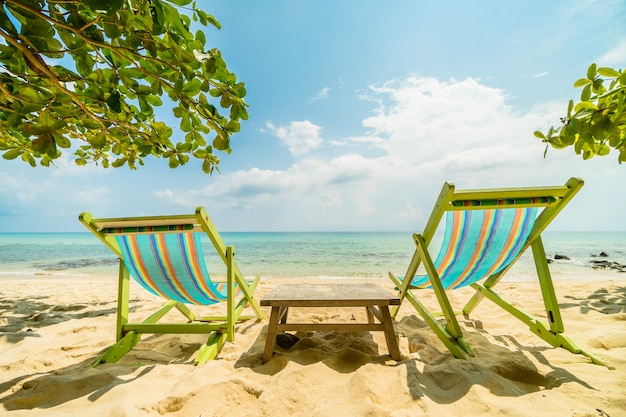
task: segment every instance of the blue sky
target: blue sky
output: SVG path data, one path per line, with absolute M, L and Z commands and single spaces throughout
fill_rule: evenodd
M 208 47 L 219 47 L 230 69 L 247 85 L 250 118 L 233 138 L 231 155 L 221 154 L 221 174 L 204 175 L 198 162 L 171 171 L 164 160 L 152 159 L 136 171 L 75 166 L 69 157 L 58 161 L 56 168 L 33 168 L 19 161 L 0 160 L 0 232 L 83 231 L 76 218 L 81 211 L 90 211 L 97 217 L 185 213 L 204 205 L 221 231 L 419 231 L 423 227 L 443 182 L 451 180 L 460 188 L 472 188 L 563 184 L 571 175 L 585 179 L 585 187 L 552 225 L 552 230 L 625 230 L 626 166 L 618 165 L 616 153 L 584 161 L 571 150 L 550 149 L 544 160 L 544 146 L 532 133 L 556 124 L 565 113 L 568 100 L 580 97 L 573 85 L 593 61 L 602 66 L 626 68 L 626 4 L 622 1 L 449 1 L 445 2 L 349 0 L 336 1 L 199 1 L 223 25 L 222 30 L 206 29 Z

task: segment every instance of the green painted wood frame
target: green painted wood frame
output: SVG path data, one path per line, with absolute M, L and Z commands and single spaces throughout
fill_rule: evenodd
M 234 248 L 225 244 L 204 208 L 198 207 L 194 214 L 185 215 L 136 217 L 118 218 L 95 218 L 86 211 L 79 216 L 79 220 L 97 237 L 119 257 L 118 295 L 116 321 L 116 343 L 103 352 L 94 363 L 94 367 L 102 363 L 115 362 L 134 347 L 140 340 L 142 334 L 208 334 L 208 341 L 200 347 L 194 362 L 198 365 L 215 358 L 226 341 L 235 341 L 235 323 L 255 317 L 242 315 L 244 308 L 249 305 L 259 321 L 266 317 L 253 294 L 260 280 L 259 276 L 250 282 L 246 281 L 236 264 Z M 227 288 L 226 313 L 222 316 L 196 316 L 186 304 L 171 300 L 166 301 L 164 305 L 147 318 L 140 322 L 129 321 L 130 274 L 123 261 L 122 254 L 115 235 L 124 233 L 107 233 L 104 228 L 120 228 L 171 225 L 184 225 L 193 225 L 191 231 L 206 233 L 218 253 L 226 266 L 226 283 Z M 187 318 L 188 323 L 161 323 L 160 321 L 171 309 L 176 309 Z M 235 304 L 235 283 L 243 294 L 239 301 Z M 152 233 L 168 233 L 166 232 L 148 232 Z
M 406 298 L 454 356 L 458 358 L 466 358 L 466 355 L 474 356 L 473 351 L 463 336 L 456 315 L 461 314 L 467 317 L 484 297 L 491 300 L 528 326 L 530 330 L 552 346 L 564 348 L 572 352 L 586 356 L 594 363 L 612 368 L 594 354 L 581 348 L 564 334 L 564 326 L 541 238 L 541 234 L 578 192 L 584 184 L 580 178 L 571 178 L 562 186 L 555 186 L 461 190 L 456 190 L 454 184 L 448 181 L 444 184 L 423 232 L 413 234 L 416 249 L 404 277 L 415 277 L 419 264 L 423 264 L 442 311 L 435 313 L 428 310 L 410 288 L 411 279 L 400 279 L 389 271 L 389 277 L 398 289 L 401 302 Z M 445 212 L 456 210 L 479 210 L 508 207 L 543 207 L 520 253 L 501 271 L 488 277 L 481 283 L 470 284 L 476 291 L 460 312 L 454 311 L 434 265 L 429 249 L 429 245 Z M 547 323 L 514 306 L 495 292 L 493 288 L 529 246 L 531 248 L 547 316 Z M 460 205 L 456 202 L 481 201 L 481 205 Z M 395 305 L 390 314 L 395 318 L 400 307 Z M 538 202 L 529 199 L 548 196 L 545 202 Z M 445 324 L 440 323 L 437 316 L 443 316 Z

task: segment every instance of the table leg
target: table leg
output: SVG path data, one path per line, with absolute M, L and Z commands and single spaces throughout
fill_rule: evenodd
M 393 359 L 399 361 L 401 360 L 401 356 L 398 345 L 394 329 L 393 328 L 393 321 L 392 321 L 388 306 L 384 305 L 385 306 L 379 306 L 380 312 L 382 317 L 382 321 L 385 327 L 384 331 L 387 344 L 390 355 Z
M 280 318 L 280 307 L 273 306 L 271 310 L 266 339 L 266 343 L 264 352 L 262 358 L 262 362 L 264 363 L 270 360 L 272 355 L 276 339 L 278 322 Z

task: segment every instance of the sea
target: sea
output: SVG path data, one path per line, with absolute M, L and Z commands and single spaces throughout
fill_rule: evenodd
M 235 246 L 236 262 L 245 277 L 299 278 L 304 277 L 329 278 L 377 278 L 386 279 L 388 272 L 403 276 L 415 248 L 411 232 L 221 232 L 225 244 Z M 88 233 L 0 233 L 0 280 L 4 277 L 63 276 L 85 277 L 102 276 L 118 277 L 118 258 L 94 236 Z M 547 231 L 542 235 L 547 257 L 552 260 L 556 254 L 564 255 L 567 259 L 553 260 L 549 265 L 554 279 L 576 279 L 605 278 L 609 272 L 617 279 L 626 279 L 626 273 L 591 268 L 592 262 L 604 260 L 626 266 L 626 232 L 557 232 Z M 537 278 L 529 249 L 506 275 L 523 281 Z M 226 275 L 223 263 L 215 253 L 208 238 L 203 237 L 203 250 L 210 273 L 220 277 Z M 442 236 L 436 235 L 431 246 L 437 249 Z M 602 252 L 609 256 L 600 258 Z

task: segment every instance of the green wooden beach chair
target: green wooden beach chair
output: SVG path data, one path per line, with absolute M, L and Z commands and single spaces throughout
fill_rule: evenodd
M 119 271 L 116 344 L 107 349 L 96 361 L 94 365 L 116 361 L 138 343 L 142 334 L 208 334 L 208 341 L 202 345 L 195 360 L 195 364 L 202 364 L 216 356 L 225 342 L 234 340 L 236 322 L 253 318 L 241 314 L 248 303 L 259 320 L 265 317 L 253 293 L 260 278 L 247 282 L 234 262 L 234 247 L 225 245 L 204 208 L 198 207 L 195 214 L 183 215 L 96 219 L 88 212 L 80 214 L 79 220 L 96 236 L 120 258 Z M 147 291 L 166 299 L 165 305 L 141 322 L 130 322 L 129 317 L 129 301 L 130 275 Z M 205 233 L 226 265 L 226 282 L 215 282 L 209 275 L 204 260 L 200 236 Z M 226 303 L 226 312 L 223 316 L 197 317 L 187 305 L 210 305 L 220 302 Z M 172 308 L 183 314 L 188 322 L 160 322 Z
M 572 177 L 565 185 L 528 188 L 512 188 L 457 190 L 452 182 L 445 183 L 423 232 L 412 235 L 416 248 L 404 278 L 396 276 L 390 272 L 389 276 L 398 289 L 401 300 L 407 299 L 455 357 L 460 358 L 474 355 L 471 348 L 463 336 L 456 315 L 461 314 L 468 316 L 483 298 L 489 299 L 529 326 L 530 330 L 554 347 L 562 347 L 574 353 L 583 354 L 596 364 L 607 365 L 593 354 L 582 349 L 566 336 L 541 237 L 543 231 L 583 186 L 583 180 Z M 503 299 L 494 291 L 494 287 L 528 247 L 531 247 L 547 315 L 545 323 Z M 432 287 L 440 306 L 445 323 L 440 323 L 435 314 L 428 310 L 412 290 Z M 451 307 L 446 291 L 470 285 L 476 292 L 459 313 Z M 430 243 L 445 213 L 446 220 L 443 240 L 437 258 L 433 260 Z M 424 266 L 426 276 L 415 275 L 420 264 Z M 392 309 L 392 316 L 396 317 L 399 305 Z

